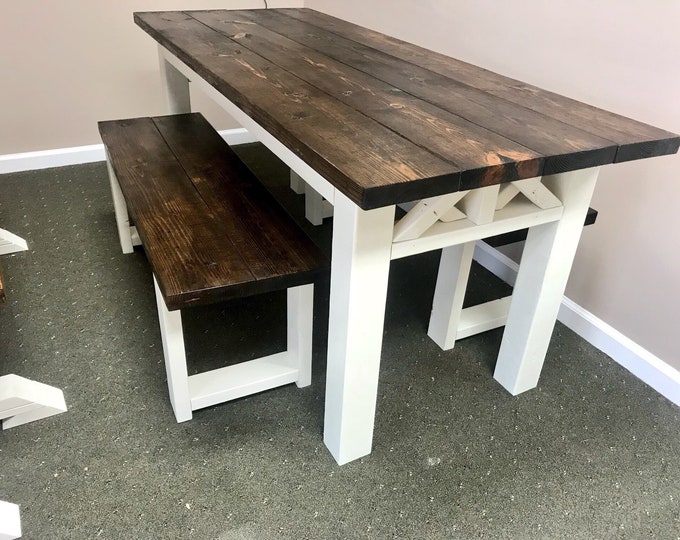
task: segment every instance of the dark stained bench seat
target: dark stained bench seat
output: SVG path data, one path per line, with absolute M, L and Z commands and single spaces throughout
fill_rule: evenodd
M 201 115 L 196 113 L 150 118 L 140 118 L 99 122 L 99 130 L 106 148 L 119 233 L 123 252 L 132 252 L 132 245 L 141 242 L 153 272 L 157 287 L 158 307 L 171 400 L 178 421 L 190 420 L 192 410 L 291 382 L 304 386 L 311 382 L 311 331 L 313 282 L 326 269 L 328 262 L 319 250 Z M 288 350 L 273 356 L 187 377 L 179 310 L 281 289 L 288 289 Z

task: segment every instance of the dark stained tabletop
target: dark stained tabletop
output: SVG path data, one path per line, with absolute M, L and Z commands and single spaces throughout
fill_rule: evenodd
M 137 24 L 362 208 L 367 209 L 514 180 L 675 153 L 680 145 L 680 136 L 643 123 L 617 115 L 309 9 L 262 9 L 134 13 Z

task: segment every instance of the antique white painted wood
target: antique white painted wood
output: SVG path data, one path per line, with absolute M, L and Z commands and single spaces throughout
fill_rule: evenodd
M 21 537 L 22 535 L 19 506 L 18 505 L 0 500 L 0 540 L 14 540 Z
M 312 329 L 313 313 L 313 284 L 289 288 L 287 295 L 287 309 L 288 323 L 286 351 L 193 375 L 188 375 L 180 310 L 168 311 L 155 278 L 154 282 L 170 399 L 177 421 L 182 422 L 192 419 L 192 411 L 235 399 L 294 382 L 300 388 L 311 384 Z
M 0 255 L 8 254 L 20 251 L 24 251 L 28 249 L 26 241 L 20 237 L 4 229 L 0 229 Z
M 4 430 L 61 413 L 66 412 L 67 408 L 62 390 L 54 387 L 13 374 L 0 376 L 0 418 Z

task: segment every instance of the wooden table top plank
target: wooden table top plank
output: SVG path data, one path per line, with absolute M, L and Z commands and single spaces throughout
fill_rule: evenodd
M 344 94 L 338 94 L 337 88 L 344 81 L 359 80 L 357 85 L 364 95 L 357 108 L 365 112 L 361 106 L 381 90 L 397 105 L 408 111 L 418 107 L 427 108 L 430 116 L 438 114 L 431 106 L 447 112 L 438 113 L 440 118 L 453 114 L 475 126 L 491 129 L 500 136 L 533 150 L 546 159 L 544 175 L 612 163 L 618 146 L 611 141 L 591 134 L 537 112 L 501 99 L 439 74 L 402 61 L 394 57 L 344 38 L 330 34 L 302 21 L 286 22 L 286 16 L 274 10 L 251 10 L 210 16 L 191 13 L 207 23 L 225 27 L 224 19 L 245 19 L 294 40 L 298 47 L 279 42 L 277 47 L 259 47 L 259 52 L 276 62 L 280 61 L 303 70 L 299 75 L 307 80 L 321 69 L 332 67 L 340 81 L 329 89 L 334 97 L 343 100 Z M 309 49 L 323 55 L 312 70 L 308 62 L 299 62 L 300 54 L 306 59 L 315 55 Z M 250 32 L 240 32 L 240 40 L 245 44 L 253 41 L 257 27 L 251 27 Z M 465 188 L 476 187 L 473 179 L 467 179 L 463 173 L 462 184 Z M 430 104 L 429 108 L 422 105 L 423 101 Z M 289 59 L 284 58 L 287 52 L 291 53 Z M 399 111 L 390 111 L 394 117 Z M 357 92 L 355 88 L 350 90 L 353 94 Z
M 535 177 L 542 173 L 542 155 L 494 132 L 403 92 L 392 86 L 296 42 L 282 35 L 249 20 L 253 12 L 234 12 L 212 11 L 208 12 L 187 12 L 193 17 L 308 83 L 384 125 L 414 143 L 465 169 L 462 181 L 471 184 L 486 185 L 494 182 L 494 177 L 501 177 L 505 180 Z M 500 167 L 490 168 L 492 163 L 498 163 Z
M 455 191 L 459 188 L 461 168 L 412 143 L 389 129 L 322 92 L 187 15 L 176 12 L 135 13 L 136 23 L 266 129 L 276 135 L 278 139 L 361 207 L 367 209 L 403 201 Z
M 676 134 L 581 102 L 499 74 L 398 39 L 307 8 L 297 9 L 281 9 L 276 11 L 296 20 L 307 22 L 319 28 L 404 61 L 447 77 L 513 103 L 517 104 L 616 143 L 619 147 L 615 162 L 625 161 L 675 153 L 680 145 L 680 137 Z
M 147 118 L 141 131 L 138 118 L 134 129 L 128 129 L 129 123 L 125 120 L 106 122 L 106 129 L 102 131 L 102 137 L 111 154 L 111 160 L 116 176 L 127 199 L 130 212 L 145 246 L 148 259 L 154 272 L 164 286 L 163 294 L 167 297 L 182 299 L 187 292 L 186 284 L 195 290 L 192 275 L 194 265 L 200 266 L 200 280 L 206 288 L 217 287 L 226 280 L 233 282 L 252 282 L 254 278 L 247 264 L 228 239 L 229 231 L 224 230 L 224 238 L 218 236 L 212 231 L 221 229 L 213 227 L 215 217 L 208 206 L 193 195 L 194 189 L 190 182 L 177 182 L 175 178 L 187 176 L 159 133 L 151 118 Z M 138 158 L 140 145 L 144 150 L 145 159 Z M 219 247 L 205 250 L 206 245 Z
M 296 280 L 300 280 L 326 266 L 327 261 L 266 189 L 203 117 L 195 114 L 157 117 L 153 121 L 173 153 L 182 164 L 188 177 L 224 232 L 224 241 L 230 241 L 255 278 L 270 280 L 294 275 Z
M 530 176 L 532 172 L 548 174 L 677 152 L 680 136 L 561 96 L 308 9 L 267 10 L 135 13 L 137 24 L 364 210 Z

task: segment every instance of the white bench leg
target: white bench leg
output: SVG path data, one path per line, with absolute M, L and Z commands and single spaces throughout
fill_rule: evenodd
M 67 411 L 63 393 L 60 389 L 13 374 L 0 377 L 0 418 L 4 430 Z
M 192 420 L 192 411 L 294 382 L 300 388 L 311 384 L 312 335 L 313 317 L 313 284 L 289 288 L 287 292 L 287 351 L 189 376 L 187 366 L 180 310 L 168 311 L 154 275 L 154 283 L 170 400 L 177 422 Z
M 169 311 L 166 305 L 154 275 L 154 283 L 159 321 L 161 333 L 170 401 L 178 423 L 192 419 L 192 410 L 190 398 L 187 366 L 183 335 L 182 323 L 180 310 Z
M 298 194 L 305 194 L 305 187 L 306 183 L 304 181 L 296 172 L 291 169 L 290 172 L 290 186 L 291 190 Z
M 124 254 L 133 253 L 133 245 L 141 245 L 135 226 L 130 226 L 129 218 L 126 204 L 116 176 L 111 165 L 107 154 L 107 165 L 114 207 L 115 215 L 121 248 Z
M 21 529 L 20 514 L 18 505 L 0 500 L 0 540 L 14 540 L 21 537 L 22 533 Z
M 303 286 L 288 288 L 287 293 L 287 350 L 298 369 L 298 377 L 295 382 L 298 387 L 302 388 L 311 384 L 312 343 L 313 311 L 313 283 Z

